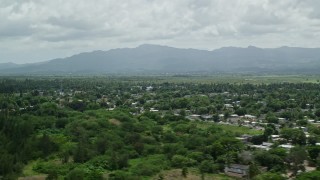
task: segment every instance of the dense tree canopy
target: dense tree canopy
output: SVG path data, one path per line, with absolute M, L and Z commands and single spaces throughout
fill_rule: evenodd
M 272 179 L 284 180 L 283 174 L 288 171 L 298 174 L 297 179 L 312 179 L 319 176 L 318 171 L 298 175 L 304 168 L 304 161 L 307 160 L 315 166 L 320 167 L 318 142 L 320 135 L 320 128 L 314 123 L 320 120 L 319 110 L 320 106 L 319 84 L 304 83 L 252 84 L 166 82 L 158 79 L 118 77 L 92 78 L 77 77 L 73 78 L 55 77 L 11 78 L 0 78 L 0 175 L 5 179 L 15 179 L 20 176 L 27 176 L 25 168 L 32 169 L 32 173 L 48 175 L 48 179 L 102 179 L 106 177 L 113 179 L 132 179 L 151 178 L 168 169 L 180 169 L 184 177 L 196 170 L 201 174 L 221 173 L 231 163 L 250 165 L 250 177 L 257 180 Z M 256 149 L 251 145 L 260 145 L 264 142 L 273 142 L 268 151 Z M 289 150 L 280 146 L 289 144 L 295 147 Z M 265 166 L 270 172 L 264 173 L 259 170 Z M 280 141 L 274 141 L 272 135 L 279 136 Z M 249 133 L 254 136 L 244 139 Z

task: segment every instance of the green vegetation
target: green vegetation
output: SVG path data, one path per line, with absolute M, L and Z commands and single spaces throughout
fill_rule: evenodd
M 71 78 L 61 77 L 34 77 L 30 78 L 14 77 L 0 79 L 0 173 L 1 179 L 12 179 L 36 175 L 45 176 L 49 179 L 149 179 L 192 178 L 233 179 L 223 174 L 225 169 L 233 166 L 245 169 L 246 173 L 240 174 L 243 178 L 264 179 L 285 179 L 290 176 L 298 179 L 319 178 L 317 171 L 303 172 L 319 168 L 320 149 L 317 145 L 320 140 L 320 129 L 317 123 L 320 119 L 320 83 L 302 83 L 305 77 L 291 77 L 287 80 L 295 83 L 282 82 L 285 77 L 275 77 L 267 83 L 219 83 L 223 81 L 233 82 L 228 76 L 216 81 L 206 77 L 190 77 L 123 77 L 95 78 L 75 77 Z M 274 79 L 282 83 L 272 83 Z M 255 77 L 257 81 L 263 77 Z M 308 82 L 313 79 L 308 76 Z
M 216 125 L 226 131 L 228 131 L 233 133 L 237 136 L 245 134 L 252 135 L 258 135 L 263 134 L 263 131 L 254 129 L 248 127 L 240 126 L 234 126 L 219 124 L 220 125 Z

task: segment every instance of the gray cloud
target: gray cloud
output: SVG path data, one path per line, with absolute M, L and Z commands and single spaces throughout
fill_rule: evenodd
M 70 16 L 72 17 L 49 17 L 47 21 L 47 23 L 52 25 L 54 26 L 58 26 L 67 28 L 72 29 L 85 30 L 89 30 L 93 28 L 97 28 L 94 23 L 91 23 L 87 21 L 85 21 L 81 19 L 78 19 L 75 17 Z
M 14 22 L 4 22 L 4 21 L 0 23 L 0 38 L 9 38 L 23 36 L 28 36 L 32 35 L 33 31 L 32 28 L 30 28 L 29 24 L 25 22 L 18 22 L 20 21 Z
M 45 60 L 57 57 L 69 56 L 75 53 L 100 49 L 104 50 L 121 47 L 133 47 L 145 43 L 150 43 L 189 48 L 213 49 L 225 46 L 240 46 L 245 47 L 249 45 L 264 47 L 276 47 L 284 45 L 291 46 L 319 47 L 320 29 L 320 1 L 316 0 L 228 0 L 172 0 L 130 0 L 126 1 L 110 0 L 94 0 L 90 1 L 82 0 L 0 0 L 0 48 L 6 51 L 0 53 L 0 62 L 13 61 L 22 63 Z

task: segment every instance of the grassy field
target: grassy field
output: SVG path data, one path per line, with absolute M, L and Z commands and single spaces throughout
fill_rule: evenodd
M 227 131 L 235 134 L 236 135 L 248 134 L 249 135 L 259 135 L 263 133 L 263 131 L 254 129 L 251 129 L 247 127 L 243 126 L 239 127 L 240 126 L 229 125 L 213 123 L 209 122 L 205 122 L 199 121 L 200 122 L 195 122 L 197 123 L 197 127 L 202 128 L 207 128 L 213 125 L 214 125 L 221 128 L 225 131 Z
M 212 126 L 215 126 L 220 128 L 224 130 L 225 131 L 232 133 L 236 136 L 239 136 L 244 134 L 253 135 L 259 135 L 263 134 L 263 131 L 255 129 L 253 129 L 243 126 L 228 125 L 224 124 L 219 124 L 211 122 L 199 121 L 193 121 L 193 123 L 195 123 L 197 127 L 202 129 L 206 129 Z M 172 128 L 170 124 L 166 125 L 164 125 L 163 128 L 164 131 L 172 131 Z
M 18 178 L 18 180 L 31 180 L 29 179 L 38 180 L 45 180 L 47 175 L 43 174 L 40 174 L 34 171 L 33 168 L 37 163 L 38 162 L 37 160 L 35 161 L 30 162 L 23 168 L 22 175 L 23 177 Z
M 229 177 L 223 174 L 207 174 L 201 175 L 198 170 L 193 168 L 190 168 L 189 167 L 187 176 L 185 177 L 182 176 L 181 169 L 174 169 L 163 171 L 157 175 L 152 178 L 152 180 L 158 180 L 160 176 L 162 176 L 164 180 L 201 180 L 203 175 L 204 180 L 234 180 L 234 178 Z
M 263 134 L 263 131 L 254 129 L 251 129 L 247 127 L 241 126 L 242 127 L 237 126 L 229 125 L 218 124 L 217 126 L 225 130 L 226 131 L 232 132 L 236 134 L 243 134 L 254 135 L 258 135 Z

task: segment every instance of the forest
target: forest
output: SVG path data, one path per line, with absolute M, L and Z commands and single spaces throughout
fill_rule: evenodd
M 229 180 L 234 179 L 279 180 L 291 179 L 304 180 L 320 180 L 320 82 L 280 82 L 231 83 L 227 81 L 172 81 L 171 77 L 136 77 L 121 76 L 117 77 L 49 77 L 0 77 L 0 179 L 26 179 L 31 177 L 39 179 L 58 179 L 75 180 L 88 179 L 133 180 L 148 179 L 155 180 L 178 179 L 212 179 Z

